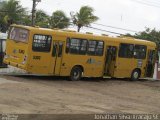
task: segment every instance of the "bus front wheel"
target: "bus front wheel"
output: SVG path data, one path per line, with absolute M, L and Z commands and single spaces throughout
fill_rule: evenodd
M 141 72 L 140 74 L 140 70 L 136 69 L 134 70 L 133 71 L 131 76 L 131 80 L 133 80 L 134 81 L 139 79 Z
M 82 76 L 82 69 L 79 67 L 76 66 L 72 68 L 70 75 L 70 80 L 75 81 L 80 80 Z

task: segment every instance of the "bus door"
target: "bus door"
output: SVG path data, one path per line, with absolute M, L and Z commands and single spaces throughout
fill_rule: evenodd
M 146 77 L 152 77 L 154 72 L 155 60 L 155 50 L 148 50 L 148 55 L 146 69 Z
M 58 75 L 60 74 L 61 65 L 62 59 L 63 45 L 65 44 L 61 41 L 54 41 L 53 44 L 52 59 L 53 70 L 53 74 Z
M 117 47 L 113 46 L 108 46 L 106 50 L 106 55 L 105 68 L 105 72 L 104 72 L 106 75 L 113 76 L 114 74 L 115 65 L 116 61 Z
M 134 48 L 134 44 L 121 43 L 119 47 L 119 51 L 117 60 L 116 61 L 115 69 L 114 73 L 114 77 L 130 77 L 132 71 L 134 67 L 134 63 L 133 65 L 134 61 L 133 56 Z

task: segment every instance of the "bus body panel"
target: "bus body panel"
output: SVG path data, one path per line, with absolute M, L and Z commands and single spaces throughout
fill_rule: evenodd
M 29 43 L 29 54 L 30 52 L 29 57 L 28 59 L 29 63 L 27 67 L 27 70 L 29 73 L 36 74 L 48 75 L 48 74 L 52 75 L 52 72 L 50 71 L 51 67 L 51 50 L 48 52 L 40 52 L 40 51 L 38 52 L 33 50 L 32 48 L 33 46 L 32 47 L 33 41 L 33 36 L 36 35 L 51 35 L 51 33 L 46 32 L 42 31 L 44 32 L 36 31 L 32 31 L 31 34 L 32 37 L 30 38 Z
M 63 59 L 63 63 L 62 61 L 63 66 L 61 68 L 61 74 L 62 76 L 66 76 L 70 75 L 70 73 L 71 69 L 75 66 L 82 66 L 84 71 L 83 72 L 83 76 L 86 77 L 102 77 L 103 75 L 103 67 L 104 69 L 103 62 L 103 57 L 97 57 L 93 56 L 87 57 L 89 56 L 73 55 L 65 55 Z M 78 64 L 77 62 L 78 60 Z
M 27 59 L 28 51 L 28 45 L 26 43 L 11 41 L 12 40 L 7 40 L 6 43 L 6 48 L 9 48 L 5 50 L 7 51 L 6 52 L 7 56 L 5 56 L 4 63 L 12 65 L 16 67 L 19 66 L 24 69 L 26 70 L 27 62 L 28 61 L 24 59 Z
M 156 44 L 152 42 L 147 41 L 128 38 L 115 38 L 103 36 L 97 36 L 78 33 L 72 32 L 58 31 L 49 29 L 35 28 L 33 27 L 17 26 L 26 29 L 30 31 L 29 39 L 27 43 L 19 42 L 12 40 L 7 40 L 6 56 L 9 57 L 4 59 L 5 63 L 27 70 L 30 73 L 37 74 L 63 76 L 70 76 L 71 71 L 74 66 L 78 66 L 82 68 L 83 73 L 82 76 L 85 77 L 101 77 L 105 76 L 118 77 L 130 77 L 134 69 L 139 69 L 141 72 L 141 77 L 146 77 L 146 71 L 148 54 L 148 50 L 155 50 Z M 77 39 L 87 40 L 87 50 L 88 48 L 88 41 L 103 41 L 104 43 L 103 52 L 103 56 L 90 55 L 87 53 L 84 55 L 70 53 L 66 52 L 67 46 L 67 38 L 79 38 Z M 142 45 L 147 46 L 146 59 L 137 59 L 133 56 L 130 58 L 123 58 L 119 56 L 120 50 L 120 46 L 122 43 L 125 44 Z M 49 41 L 50 47 L 45 49 L 42 42 Z M 37 44 L 42 45 L 42 49 L 37 49 Z M 27 60 L 25 64 L 23 63 L 25 56 L 27 56 Z M 43 39 L 43 38 L 47 40 L 38 41 L 39 39 Z M 42 51 L 43 48 L 45 51 Z M 126 51 L 122 51 L 122 53 L 124 52 Z

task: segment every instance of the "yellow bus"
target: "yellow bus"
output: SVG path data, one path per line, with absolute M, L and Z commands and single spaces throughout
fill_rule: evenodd
M 37 27 L 33 27 L 17 25 L 12 25 L 9 32 L 8 38 L 6 42 L 6 55 L 5 53 L 4 63 L 13 66 L 23 69 L 32 74 L 48 75 L 59 76 L 69 76 L 71 80 L 78 80 L 82 77 L 103 77 L 108 76 L 116 78 L 130 78 L 133 80 L 137 80 L 140 78 L 148 77 L 152 77 L 154 69 L 155 59 L 156 44 L 152 42 L 143 40 L 139 40 L 131 38 L 113 37 L 109 37 L 106 35 L 94 35 L 90 33 L 84 34 L 73 31 L 46 29 Z

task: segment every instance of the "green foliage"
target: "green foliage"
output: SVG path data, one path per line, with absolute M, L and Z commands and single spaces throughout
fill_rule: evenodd
M 63 11 L 59 10 L 58 10 L 54 12 L 53 13 L 51 17 L 50 22 L 51 28 L 60 28 L 61 29 L 66 28 L 71 24 L 69 22 L 70 20 L 65 14 Z
M 0 24 L 1 22 L 1 31 L 3 30 L 4 32 L 8 29 L 9 25 L 14 23 L 19 24 L 24 24 L 24 19 L 26 19 L 27 12 L 25 7 L 24 9 L 22 6 L 21 6 L 19 1 L 15 0 L 11 0 L 7 1 L 4 1 L 1 6 L 0 11 L 1 11 L 0 13 L 1 19 Z
M 5 1 L 0 4 L 0 31 L 2 32 L 6 32 L 11 24 L 14 24 L 31 25 L 31 16 L 33 15 L 29 14 L 29 13 L 26 8 L 23 8 L 18 0 L 7 0 L 9 1 Z M 36 15 L 35 21 L 35 25 L 38 26 L 45 28 L 64 28 L 68 27 L 70 23 L 69 24 L 70 19 L 67 17 L 66 16 L 64 12 L 59 10 L 53 13 L 52 16 L 47 15 L 47 13 L 45 11 L 41 10 L 37 10 Z
M 98 20 L 99 18 L 93 14 L 94 10 L 92 7 L 86 6 L 82 6 L 79 11 L 80 12 L 78 12 L 75 14 L 71 14 L 72 20 L 74 25 L 75 24 L 77 26 L 78 30 L 77 29 L 78 33 L 83 26 L 88 26 L 92 23 Z
M 1 32 L 5 32 L 7 31 L 9 26 L 14 23 L 17 24 L 27 25 L 31 25 L 31 13 L 30 15 L 26 8 L 24 8 L 20 5 L 20 1 L 16 0 L 7 0 L 3 2 L 1 2 L 0 7 L 0 30 Z M 46 12 L 42 10 L 38 10 L 36 13 L 35 25 L 45 28 L 61 28 L 59 29 L 67 28 L 70 24 L 70 18 L 68 18 L 64 12 L 60 10 L 53 12 L 52 16 L 47 15 L 47 13 Z M 84 26 L 89 26 L 89 25 L 99 19 L 98 18 L 98 17 L 93 15 L 94 9 L 88 6 L 84 6 L 80 8 L 79 12 L 78 12 L 74 15 L 72 15 L 73 24 L 75 24 L 78 28 L 78 32 Z
M 36 18 L 35 23 L 36 25 L 44 28 L 48 28 L 49 26 L 49 20 L 50 16 L 49 15 L 48 16 L 46 12 L 42 10 L 38 10 L 36 13 Z
M 125 36 L 133 37 L 138 39 L 142 39 L 154 42 L 157 44 L 157 47 L 158 45 L 160 49 L 160 44 L 159 46 L 160 41 L 160 31 L 156 31 L 156 29 L 154 29 L 146 28 L 146 30 L 135 34 L 135 35 L 126 34 Z

